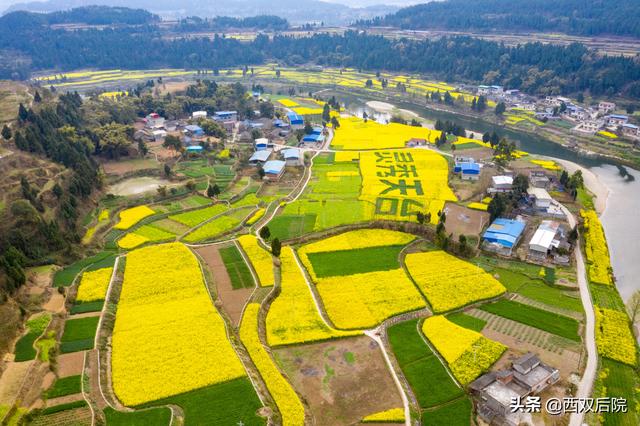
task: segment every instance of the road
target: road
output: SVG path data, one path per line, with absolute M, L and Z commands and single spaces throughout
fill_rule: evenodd
M 577 271 L 577 277 L 581 299 L 585 313 L 585 343 L 587 351 L 587 363 L 582 377 L 579 383 L 575 397 L 578 398 L 589 398 L 592 393 L 593 385 L 597 371 L 597 366 L 598 362 L 595 338 L 595 323 L 594 308 L 588 284 L 585 265 L 582 253 L 579 245 L 575 251 Z M 584 413 L 572 413 L 570 419 L 570 426 L 579 426 L 583 424 L 584 417 Z M 565 206 L 561 204 L 562 209 L 566 215 L 569 223 L 572 228 L 576 226 L 577 222 L 574 216 Z

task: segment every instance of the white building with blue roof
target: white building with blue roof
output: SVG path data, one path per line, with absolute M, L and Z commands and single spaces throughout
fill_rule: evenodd
M 516 219 L 496 218 L 483 234 L 483 247 L 485 250 L 497 252 L 504 255 L 511 255 L 512 251 L 517 245 L 521 238 L 526 225 L 524 221 Z
M 265 174 L 265 178 L 271 180 L 279 180 L 284 173 L 286 164 L 285 161 L 277 160 L 271 160 L 264 163 L 263 168 Z

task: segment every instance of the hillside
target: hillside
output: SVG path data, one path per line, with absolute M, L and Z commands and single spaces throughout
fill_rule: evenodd
M 623 0 L 612 2 L 596 0 L 448 0 L 443 2 L 433 2 L 404 8 L 395 13 L 360 24 L 368 26 L 391 26 L 406 29 L 424 30 L 435 29 L 439 30 L 525 32 L 557 32 L 584 36 L 609 35 L 640 37 L 640 10 L 637 0 Z

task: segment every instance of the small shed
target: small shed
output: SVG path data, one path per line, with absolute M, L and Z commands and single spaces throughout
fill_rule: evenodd
M 265 138 L 259 138 L 254 140 L 254 147 L 256 151 L 266 150 L 272 148 L 272 144 L 270 148 L 269 139 Z
M 186 150 L 189 153 L 198 153 L 203 152 L 203 147 L 199 145 L 194 145 L 187 147 Z
M 529 247 L 530 255 L 537 257 L 543 258 L 547 256 L 552 248 L 559 246 L 559 241 L 555 239 L 560 225 L 556 222 L 548 220 L 544 220 L 540 225 L 529 242 Z
M 459 171 L 461 179 L 466 180 L 478 180 L 480 175 L 480 164 L 473 162 L 468 162 L 464 163 L 460 163 L 459 167 Z
M 302 142 L 305 143 L 322 143 L 324 139 L 323 135 L 321 134 L 307 134 L 303 137 Z
M 184 133 L 192 137 L 200 137 L 204 136 L 204 131 L 200 126 L 196 125 L 186 125 L 185 128 Z
M 192 114 L 192 118 L 195 119 L 207 118 L 207 112 L 205 111 L 194 111 Z
M 289 112 L 291 113 L 287 113 L 287 118 L 288 118 L 291 125 L 294 126 L 300 125 L 304 125 L 304 117 L 293 112 Z
M 271 180 L 279 180 L 284 173 L 286 164 L 285 161 L 277 160 L 272 160 L 265 163 L 264 162 L 263 169 L 265 173 L 265 178 Z
M 299 166 L 303 165 L 303 156 L 300 149 L 294 148 L 290 148 L 282 150 L 282 155 L 285 162 L 287 166 Z
M 508 192 L 512 190 L 513 180 L 512 176 L 501 175 L 497 176 L 492 176 L 492 192 Z
M 214 114 L 214 120 L 224 122 L 233 122 L 237 121 L 237 111 L 216 111 Z
M 249 163 L 254 165 L 261 164 L 267 162 L 271 154 L 272 153 L 268 150 L 260 150 L 262 151 L 257 151 L 248 159 Z

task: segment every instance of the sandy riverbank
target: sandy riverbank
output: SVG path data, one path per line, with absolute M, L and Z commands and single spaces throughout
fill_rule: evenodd
M 408 115 L 412 117 L 418 117 L 419 115 L 412 111 L 404 109 L 398 109 L 395 105 L 384 102 L 378 101 L 366 101 L 366 106 L 378 112 L 385 113 L 391 113 L 395 111 L 398 111 L 404 114 Z

